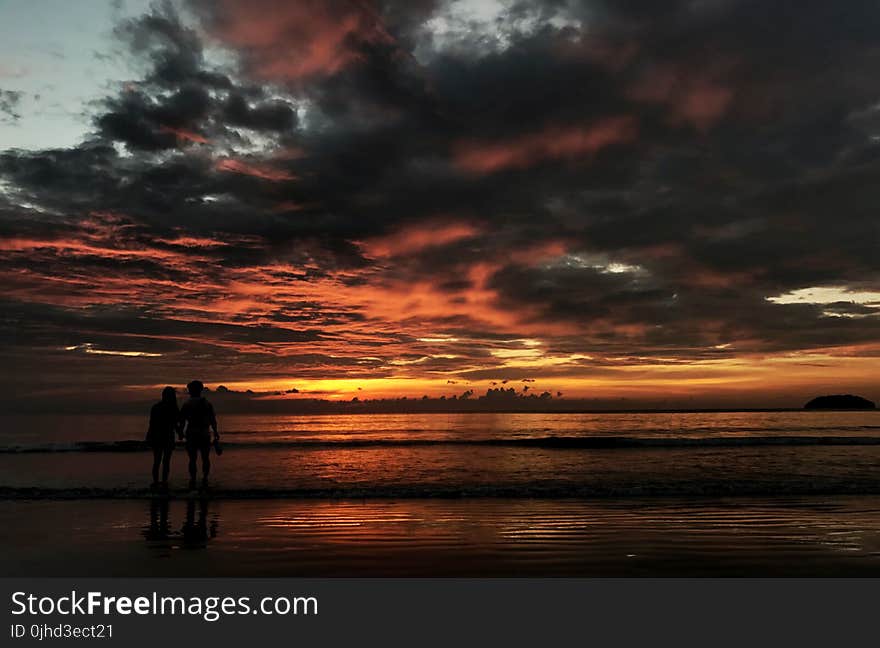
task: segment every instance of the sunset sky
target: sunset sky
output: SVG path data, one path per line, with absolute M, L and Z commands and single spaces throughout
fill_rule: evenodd
M 164 384 L 180 386 L 195 378 L 258 398 L 447 397 L 499 387 L 593 401 L 599 406 L 798 406 L 818 393 L 852 392 L 879 400 L 880 298 L 880 3 L 867 1 L 790 3 L 738 0 L 537 2 L 512 0 L 382 1 L 181 0 L 167 3 L 0 0 L 0 354 L 3 407 L 51 408 L 53 403 L 126 402 L 153 398 Z

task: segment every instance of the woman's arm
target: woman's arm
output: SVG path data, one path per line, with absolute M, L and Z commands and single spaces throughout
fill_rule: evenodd
M 156 417 L 155 407 L 151 407 L 148 426 L 144 441 L 148 443 L 151 439 L 151 432 L 155 429 Z
M 177 434 L 179 440 L 184 440 L 184 430 L 186 423 L 186 403 L 181 408 L 177 414 L 177 418 L 175 426 Z

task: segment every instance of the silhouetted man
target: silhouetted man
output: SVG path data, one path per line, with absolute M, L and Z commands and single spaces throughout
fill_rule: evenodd
M 213 430 L 213 442 L 219 441 L 219 434 L 213 406 L 202 395 L 204 387 L 202 381 L 195 380 L 186 385 L 191 398 L 182 405 L 180 412 L 180 419 L 185 428 L 181 426 L 181 435 L 186 437 L 186 448 L 189 460 L 190 488 L 195 488 L 197 473 L 197 458 L 200 453 L 202 460 L 203 485 L 207 485 L 210 468 L 211 430 Z

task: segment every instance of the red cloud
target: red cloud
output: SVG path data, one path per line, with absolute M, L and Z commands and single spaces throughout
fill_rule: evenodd
M 187 141 L 204 144 L 208 144 L 209 140 L 197 133 L 184 129 L 174 128 L 162 125 L 160 128 L 160 132 L 173 134 L 177 137 L 178 142 Z
M 629 96 L 634 100 L 647 103 L 665 104 L 669 107 L 671 121 L 675 123 L 688 122 L 700 130 L 705 131 L 723 116 L 733 96 L 733 92 L 723 85 L 708 78 L 685 73 L 668 66 L 654 69 L 648 74 L 642 76 L 629 90 Z
M 613 144 L 634 140 L 637 130 L 636 121 L 630 116 L 610 118 L 588 127 L 578 126 L 554 126 L 537 133 L 525 135 L 508 141 L 491 143 L 475 142 L 460 143 L 454 150 L 454 163 L 460 168 L 470 173 L 485 174 L 512 168 L 525 168 L 549 159 L 574 158 L 595 153 Z
M 377 13 L 366 3 L 346 1 L 329 2 L 314 0 L 303 0 L 295 2 L 279 2 L 272 0 L 252 0 L 246 3 L 235 0 L 223 0 L 216 9 L 210 27 L 214 35 L 231 46 L 247 51 L 251 72 L 265 79 L 292 81 L 318 75 L 331 75 L 361 58 L 360 48 L 367 44 L 392 43 L 393 39 L 384 28 Z
M 273 181 L 295 180 L 296 176 L 286 171 L 265 165 L 256 165 L 229 158 L 225 158 L 217 161 L 214 167 L 219 171 L 233 172 Z

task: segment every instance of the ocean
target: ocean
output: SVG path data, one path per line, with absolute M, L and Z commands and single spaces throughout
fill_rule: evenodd
M 219 421 L 225 453 L 213 461 L 212 490 L 227 497 L 422 497 L 455 496 L 554 497 L 642 495 L 880 493 L 880 415 L 876 412 L 785 412 L 540 414 L 456 414 L 261 416 L 225 416 Z M 0 439 L 0 491 L 7 497 L 141 497 L 149 484 L 150 452 L 141 445 L 147 419 L 133 416 L 3 417 Z M 186 455 L 180 447 L 172 460 L 172 488 L 186 486 Z
M 214 458 L 210 489 L 198 495 L 187 493 L 186 455 L 181 448 L 173 456 L 169 497 L 156 497 L 149 491 L 151 454 L 141 446 L 147 418 L 122 416 L 4 417 L 0 447 L 0 561 L 4 575 L 67 575 L 85 572 L 100 575 L 557 575 L 880 575 L 880 415 L 876 412 L 782 412 L 224 416 L 219 419 L 225 454 Z

